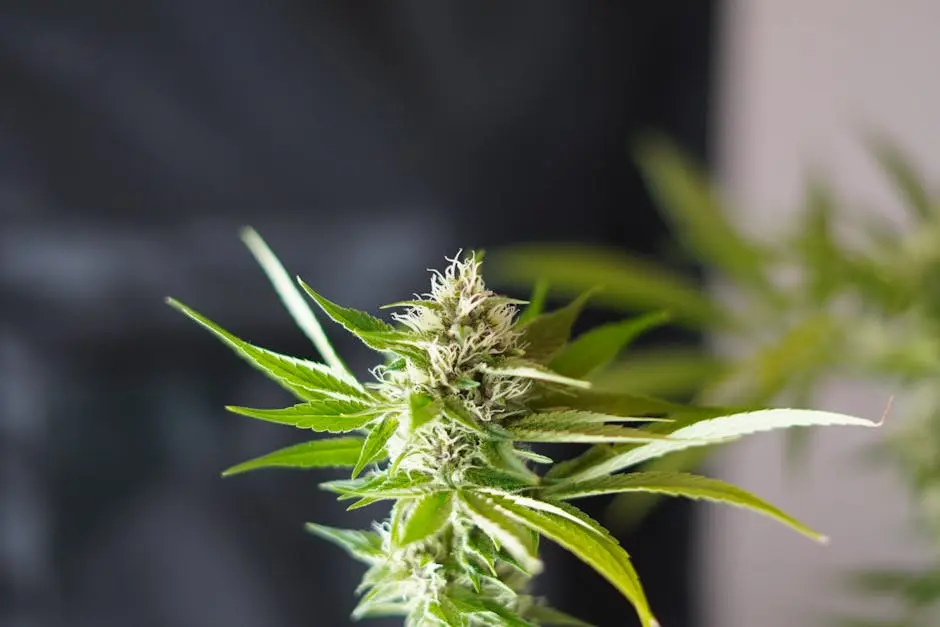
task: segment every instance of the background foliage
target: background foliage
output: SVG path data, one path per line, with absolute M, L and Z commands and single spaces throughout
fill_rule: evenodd
M 636 156 L 649 190 L 677 233 L 682 251 L 670 251 L 702 265 L 710 275 L 711 290 L 703 291 L 681 277 L 633 254 L 590 247 L 543 245 L 517 247 L 494 256 L 503 279 L 523 283 L 545 278 L 558 294 L 576 293 L 588 285 L 606 286 L 596 300 L 609 307 L 629 311 L 656 308 L 667 310 L 679 325 L 709 331 L 744 349 L 721 355 L 659 348 L 624 359 L 596 381 L 599 386 L 621 385 L 638 392 L 680 396 L 698 392 L 698 401 L 750 404 L 789 403 L 807 405 L 815 389 L 836 375 L 890 383 L 900 400 L 900 426 L 872 459 L 872 463 L 891 462 L 904 476 L 914 507 L 913 528 L 932 543 L 934 566 L 920 571 L 885 567 L 852 576 L 852 583 L 867 594 L 890 594 L 899 601 L 896 619 L 887 624 L 909 627 L 932 625 L 931 615 L 940 603 L 940 324 L 940 203 L 900 149 L 885 137 L 869 135 L 865 145 L 890 180 L 906 208 L 906 226 L 898 226 L 840 197 L 818 171 L 808 176 L 800 222 L 790 233 L 759 238 L 742 232 L 733 222 L 735 213 L 703 171 L 667 140 L 651 137 L 640 144 Z M 672 469 L 696 466 L 702 459 L 702 448 L 689 455 L 664 459 Z M 644 514 L 652 500 L 642 505 L 619 503 L 616 511 L 631 521 Z M 791 453 L 797 456 L 806 444 L 802 431 L 791 433 Z M 846 625 L 884 624 L 873 620 L 849 618 Z

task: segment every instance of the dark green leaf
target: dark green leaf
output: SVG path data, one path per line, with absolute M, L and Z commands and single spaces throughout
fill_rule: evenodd
M 498 367 L 486 368 L 485 373 L 492 375 L 510 376 L 535 380 L 551 383 L 555 383 L 567 386 L 582 388 L 590 388 L 590 382 L 563 376 L 535 363 L 522 360 L 510 360 L 505 362 Z
M 540 363 L 548 363 L 557 352 L 568 342 L 575 322 L 594 289 L 583 294 L 563 308 L 537 316 L 525 322 L 520 326 L 523 332 L 522 341 L 525 347 L 525 355 L 527 359 Z
M 278 467 L 299 468 L 304 469 L 326 467 L 349 467 L 355 465 L 363 445 L 363 439 L 356 437 L 343 437 L 317 440 L 293 445 L 231 467 L 223 472 L 223 476 L 229 476 L 261 468 Z
M 471 468 L 464 473 L 464 481 L 468 487 L 475 487 L 496 488 L 510 492 L 531 488 L 535 485 L 534 478 L 529 476 L 523 477 L 516 474 L 492 468 Z
M 534 421 L 517 424 L 509 429 L 516 441 L 528 442 L 583 443 L 614 442 L 653 442 L 668 437 L 646 431 L 616 425 L 574 421 L 567 423 L 559 421 L 546 421 L 543 425 Z
M 381 414 L 382 410 L 358 402 L 334 400 L 320 400 L 300 404 L 284 409 L 259 409 L 231 406 L 225 408 L 231 412 L 258 419 L 299 428 L 336 433 L 346 432 L 362 428 Z
M 385 448 L 388 441 L 394 434 L 398 426 L 398 419 L 387 415 L 380 423 L 371 430 L 366 438 L 354 467 L 352 475 L 354 477 L 358 476 L 366 466 L 386 457 Z
M 675 317 L 677 322 L 693 327 L 727 321 L 731 317 L 698 288 L 694 281 L 617 251 L 585 246 L 557 245 L 528 245 L 514 248 L 500 253 L 500 263 L 494 265 L 505 281 L 521 284 L 543 277 L 552 283 L 553 288 L 566 295 L 573 295 L 595 286 L 602 286 L 603 290 L 593 297 L 593 303 L 633 311 L 666 310 Z
M 453 492 L 441 492 L 430 494 L 417 501 L 405 522 L 399 545 L 403 546 L 423 540 L 441 530 L 450 518 L 453 507 L 452 502 Z
M 251 365 L 265 374 L 302 399 L 307 400 L 316 400 L 326 398 L 366 398 L 366 394 L 357 382 L 321 364 L 279 354 L 253 345 L 238 338 L 197 312 L 173 299 L 167 299 L 169 304 L 203 326 L 232 348 Z
M 545 627 L 596 627 L 590 623 L 586 622 L 555 609 L 542 605 L 540 606 L 535 606 L 527 612 L 527 618 L 533 619 L 536 623 Z
M 544 310 L 545 304 L 550 288 L 549 283 L 542 279 L 537 279 L 534 284 L 529 304 L 517 319 L 517 324 L 525 324 L 540 315 Z
M 562 348 L 558 354 L 551 360 L 549 367 L 557 373 L 574 378 L 584 378 L 607 365 L 633 340 L 641 334 L 668 321 L 669 317 L 666 313 L 654 313 L 632 319 L 605 325 L 589 331 Z

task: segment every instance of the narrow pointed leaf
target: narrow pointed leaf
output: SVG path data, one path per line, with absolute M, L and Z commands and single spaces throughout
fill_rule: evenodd
M 704 499 L 747 508 L 775 519 L 803 534 L 815 540 L 824 542 L 826 538 L 774 506 L 741 488 L 716 479 L 692 474 L 673 472 L 642 472 L 603 477 L 582 482 L 563 484 L 546 488 L 544 493 L 547 497 L 568 500 L 604 494 L 631 492 L 655 493 L 697 499 Z
M 683 423 L 682 421 L 671 424 L 658 425 L 670 434 L 673 438 L 633 447 L 627 446 L 614 452 L 599 463 L 580 471 L 573 479 L 579 481 L 598 477 L 654 459 L 670 453 L 705 444 L 728 442 L 749 434 L 785 428 L 813 426 L 846 426 L 877 427 L 882 423 L 832 412 L 792 409 L 769 409 L 759 411 L 747 412 Z
M 666 313 L 654 313 L 628 320 L 601 326 L 583 334 L 562 348 L 549 364 L 550 369 L 562 375 L 577 378 L 583 378 L 606 366 L 639 335 L 651 329 L 666 323 L 670 319 Z
M 527 359 L 540 363 L 548 363 L 555 354 L 568 342 L 575 322 L 593 291 L 585 293 L 563 308 L 534 317 L 526 322 L 521 326 L 523 333 L 522 341 L 525 346 L 525 352 Z
M 253 345 L 235 336 L 199 313 L 173 299 L 167 299 L 170 305 L 200 324 L 233 349 L 248 363 L 265 374 L 302 399 L 307 400 L 315 400 L 325 398 L 367 398 L 359 383 L 347 375 L 335 371 L 324 365 L 276 353 Z
M 768 283 L 764 273 L 765 255 L 735 228 L 726 213 L 708 176 L 671 143 L 659 138 L 648 138 L 639 145 L 637 162 L 653 196 L 676 225 L 681 239 L 699 258 L 724 270 L 738 279 L 757 286 L 766 287 Z
M 497 509 L 565 548 L 594 569 L 613 585 L 632 603 L 645 627 L 659 626 L 653 615 L 635 570 L 627 554 L 609 534 L 602 534 L 580 522 L 573 520 L 571 515 L 564 516 L 545 508 L 535 509 L 527 502 L 500 496 L 490 495 Z
M 417 502 L 405 523 L 399 543 L 403 546 L 422 540 L 438 532 L 449 520 L 453 507 L 453 492 L 439 492 L 439 493 L 427 495 Z
M 352 475 L 354 477 L 358 476 L 366 466 L 386 457 L 385 448 L 388 441 L 395 432 L 398 426 L 398 419 L 387 415 L 382 421 L 370 431 L 363 444 L 353 470 Z
M 332 543 L 347 551 L 352 557 L 371 563 L 384 557 L 381 538 L 375 531 L 348 530 L 335 528 L 308 522 L 305 526 L 307 531 Z
M 721 415 L 721 411 L 728 412 L 727 408 L 694 407 L 642 395 L 589 389 L 590 390 L 566 390 L 547 394 L 529 403 L 533 409 L 544 411 L 559 408 L 579 410 L 624 417 L 662 416 L 676 414 L 684 414 L 708 416 Z
M 229 476 L 262 468 L 276 467 L 305 469 L 327 467 L 350 467 L 356 464 L 363 446 L 363 439 L 356 436 L 315 440 L 293 445 L 236 465 L 224 471 L 222 476 Z
M 590 382 L 563 376 L 537 364 L 522 362 L 517 362 L 519 364 L 509 363 L 498 368 L 488 368 L 484 371 L 493 375 L 511 376 L 553 383 L 557 383 L 562 385 L 581 388 L 588 388 L 591 386 Z
M 539 425 L 535 423 L 528 423 L 510 427 L 510 432 L 516 441 L 527 442 L 584 443 L 610 442 L 653 442 L 669 437 L 637 429 L 613 425 L 584 422 L 573 422 L 567 424 L 560 422 Z
M 336 372 L 345 372 L 351 376 L 351 372 L 335 351 L 314 314 L 277 257 L 257 232 L 248 226 L 241 230 L 241 238 L 263 270 L 283 303 L 299 327 L 312 342 L 325 361 Z
M 594 303 L 631 311 L 667 310 L 684 326 L 698 328 L 703 324 L 727 323 L 732 317 L 698 288 L 695 281 L 616 250 L 584 246 L 539 244 L 520 246 L 501 253 L 500 262 L 496 267 L 504 280 L 516 284 L 530 284 L 534 280 L 544 276 L 560 294 L 575 295 L 595 286 L 602 286 L 603 290 L 591 299 Z
M 532 291 L 529 304 L 520 315 L 517 320 L 517 324 L 525 324 L 542 314 L 550 288 L 550 284 L 543 279 L 536 279 Z
M 534 574 L 542 571 L 542 566 L 537 554 L 537 550 L 528 534 L 528 530 L 520 530 L 516 522 L 494 506 L 492 498 L 482 495 L 463 491 L 459 495 L 460 503 L 473 522 L 492 540 L 507 551 L 522 567 L 526 571 Z
M 915 217 L 923 219 L 930 217 L 933 210 L 930 197 L 924 185 L 922 176 L 916 170 L 911 162 L 898 146 L 883 135 L 871 133 L 868 138 L 868 143 L 881 167 L 883 168 L 905 200 L 905 204 Z
M 262 420 L 316 431 L 338 433 L 347 432 L 362 428 L 381 414 L 381 409 L 352 401 L 324 400 L 299 404 L 285 409 L 259 409 L 231 406 L 225 408 L 231 412 Z
M 366 313 L 355 309 L 341 306 L 321 296 L 313 290 L 308 285 L 298 278 L 298 282 L 303 289 L 321 308 L 330 318 L 361 339 L 369 346 L 377 350 L 385 350 L 385 348 L 379 348 L 374 341 L 365 338 L 363 334 L 394 332 L 394 328 L 385 322 Z

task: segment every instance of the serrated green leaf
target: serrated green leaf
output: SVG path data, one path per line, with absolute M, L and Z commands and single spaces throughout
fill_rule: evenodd
M 569 340 L 573 326 L 589 298 L 595 290 L 589 290 L 561 309 L 539 315 L 521 324 L 522 336 L 521 341 L 525 347 L 525 355 L 527 359 L 539 363 L 548 363 L 552 358 Z
M 515 612 L 483 596 L 471 596 L 458 590 L 451 598 L 455 605 L 462 611 L 475 614 L 491 614 L 499 619 L 501 627 L 536 627 L 538 626 L 525 620 Z
M 547 487 L 544 491 L 545 496 L 555 499 L 568 500 L 606 494 L 613 494 L 627 492 L 650 492 L 696 499 L 704 499 L 747 508 L 775 519 L 803 534 L 817 541 L 824 542 L 826 538 L 777 508 L 754 495 L 738 487 L 716 479 L 692 474 L 673 472 L 640 472 L 621 475 L 608 476 L 581 482 L 561 484 Z
M 389 476 L 382 474 L 350 480 L 337 480 L 321 483 L 320 488 L 341 495 L 339 500 L 345 500 L 353 498 L 369 498 L 375 501 L 393 499 L 411 499 L 446 490 L 446 486 L 434 482 L 430 475 L 419 473 L 412 473 L 408 475 L 399 472 L 399 475 Z
M 385 448 L 387 443 L 394 434 L 398 426 L 398 419 L 391 416 L 386 416 L 379 425 L 375 426 L 369 433 L 365 440 L 353 470 L 352 475 L 354 477 L 358 476 L 366 466 L 386 457 Z
M 618 251 L 585 246 L 539 244 L 515 247 L 501 252 L 498 264 L 494 265 L 503 280 L 515 284 L 528 284 L 541 277 L 551 282 L 554 290 L 566 295 L 575 295 L 595 286 L 602 286 L 604 290 L 592 297 L 593 303 L 630 311 L 666 310 L 672 314 L 678 323 L 696 328 L 704 324 L 714 325 L 727 323 L 732 316 L 700 290 L 694 281 Z
M 442 403 L 430 395 L 421 393 L 412 393 L 409 398 L 410 420 L 410 429 L 412 433 L 426 424 L 437 418 L 442 408 Z
M 387 323 L 364 312 L 351 308 L 341 306 L 319 295 L 298 277 L 297 281 L 303 289 L 320 307 L 330 318 L 358 337 L 368 346 L 376 350 L 386 350 L 386 344 L 368 338 L 368 334 L 390 333 L 395 331 L 393 327 Z
M 767 256 L 736 229 L 727 216 L 708 176 L 671 143 L 661 138 L 648 137 L 639 145 L 637 162 L 652 195 L 677 228 L 680 239 L 702 260 L 724 270 L 740 281 L 769 290 L 770 286 L 765 273 Z
M 532 619 L 538 624 L 544 627 L 596 627 L 596 626 L 568 614 L 547 606 L 542 605 L 535 606 L 528 611 L 526 617 Z
M 307 531 L 332 543 L 347 551 L 351 556 L 367 563 L 373 563 L 385 557 L 382 547 L 381 537 L 375 531 L 347 530 L 330 527 L 313 523 L 307 523 L 305 527 Z
M 523 325 L 542 314 L 550 288 L 550 284 L 546 281 L 542 279 L 536 279 L 533 286 L 529 304 L 518 317 L 517 324 Z
M 420 541 L 440 531 L 450 518 L 453 509 L 452 492 L 441 492 L 425 496 L 417 502 L 405 522 L 399 544 L 403 546 Z
M 612 455 L 608 455 L 598 463 L 581 470 L 568 480 L 582 481 L 606 475 L 678 451 L 697 446 L 728 442 L 749 434 L 778 429 L 804 426 L 848 426 L 877 427 L 882 423 L 832 412 L 794 409 L 768 409 L 703 419 L 695 418 L 670 424 L 656 425 L 674 438 L 637 446 L 615 447 Z
M 382 414 L 382 409 L 359 402 L 334 400 L 317 400 L 282 409 L 260 409 L 232 406 L 226 406 L 227 411 L 270 422 L 323 432 L 341 433 L 360 429 Z
M 638 336 L 651 329 L 664 324 L 669 320 L 668 314 L 659 312 L 623 321 L 604 325 L 583 334 L 562 348 L 549 364 L 550 369 L 562 375 L 577 378 L 584 378 L 607 365 Z
M 635 608 L 644 627 L 656 627 L 660 624 L 655 620 L 635 570 L 628 555 L 608 533 L 598 533 L 599 525 L 585 525 L 586 515 L 574 516 L 570 510 L 561 511 L 547 503 L 525 498 L 489 494 L 494 509 L 519 521 L 538 533 L 550 539 L 568 550 L 594 569 L 616 587 Z
M 231 467 L 223 472 L 223 477 L 263 468 L 277 467 L 305 469 L 327 467 L 347 467 L 355 465 L 363 446 L 363 439 L 356 436 L 315 440 L 289 446 Z
M 538 558 L 537 549 L 527 531 L 523 532 L 514 521 L 494 506 L 490 495 L 483 495 L 462 490 L 458 495 L 459 502 L 465 512 L 479 529 L 483 531 L 494 543 L 503 548 L 518 562 L 525 571 L 535 574 L 541 571 L 542 565 Z
M 555 463 L 553 459 L 547 456 L 526 449 L 514 448 L 512 453 L 529 461 L 541 464 L 553 464 Z
M 529 476 L 523 477 L 517 474 L 493 468 L 470 468 L 464 474 L 464 480 L 467 487 L 496 488 L 510 492 L 532 488 L 535 484 L 535 477 Z
M 469 626 L 469 622 L 460 612 L 453 602 L 446 598 L 439 598 L 437 602 L 430 604 L 428 608 L 428 614 L 438 619 L 443 626 L 447 627 L 462 627 Z
M 338 373 L 325 365 L 280 354 L 253 345 L 237 337 L 194 310 L 173 299 L 167 299 L 168 304 L 186 315 L 211 332 L 231 348 L 248 363 L 302 399 L 307 400 L 316 400 L 326 398 L 336 398 L 340 399 L 355 398 L 365 399 L 367 396 L 358 382 L 343 373 Z
M 590 382 L 563 376 L 535 363 L 523 361 L 508 361 L 497 368 L 488 367 L 483 371 L 491 375 L 511 376 L 581 388 L 590 388 Z

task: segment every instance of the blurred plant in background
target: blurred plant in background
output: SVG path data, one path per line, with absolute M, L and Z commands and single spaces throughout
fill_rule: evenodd
M 706 270 L 711 288 L 707 292 L 678 273 L 623 252 L 567 245 L 530 245 L 502 251 L 493 258 L 503 280 L 521 285 L 542 278 L 558 295 L 579 293 L 589 286 L 604 285 L 594 302 L 625 311 L 666 309 L 678 324 L 725 339 L 732 350 L 720 355 L 687 349 L 660 348 L 637 351 L 595 381 L 596 385 L 680 397 L 698 392 L 697 402 L 765 405 L 776 403 L 807 405 L 815 389 L 833 376 L 860 377 L 890 384 L 904 403 L 898 426 L 875 458 L 890 460 L 901 472 L 915 504 L 915 527 L 932 542 L 934 566 L 916 573 L 909 569 L 875 570 L 853 576 L 853 584 L 868 594 L 893 594 L 902 603 L 896 626 L 934 625 L 928 615 L 940 605 L 940 204 L 900 149 L 882 136 L 870 136 L 867 145 L 905 204 L 909 220 L 905 229 L 841 200 L 817 172 L 807 183 L 801 223 L 791 233 L 758 240 L 735 227 L 731 211 L 705 173 L 670 143 L 657 137 L 640 143 L 637 161 L 649 189 L 673 226 L 684 253 Z M 617 501 L 613 505 L 618 516 L 635 522 L 654 502 Z M 658 460 L 673 470 L 698 466 L 704 453 L 699 448 L 691 454 Z M 794 431 L 789 442 L 791 454 L 798 455 L 807 443 Z M 845 625 L 881 625 L 878 621 L 850 619 Z

